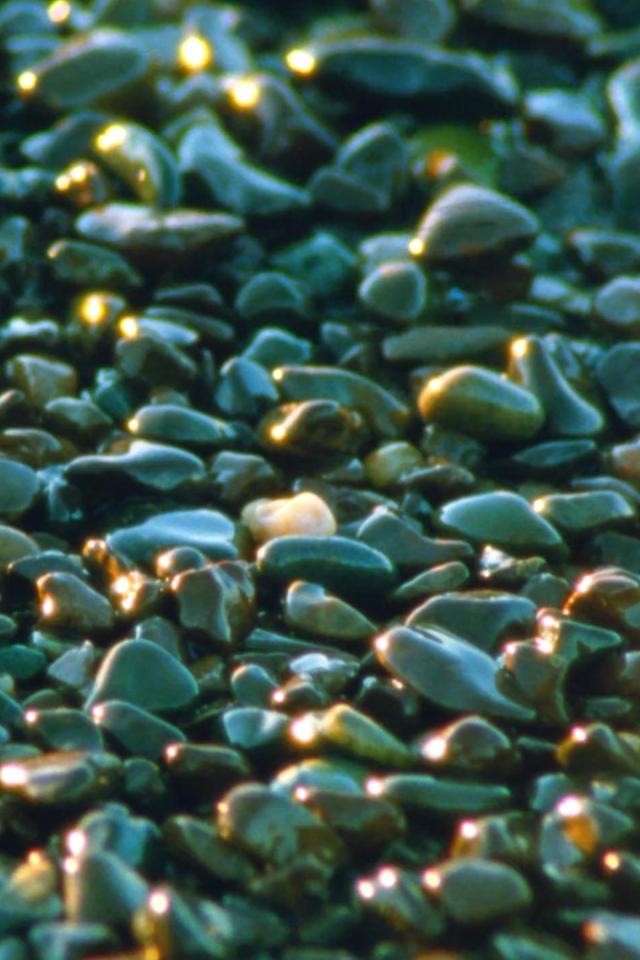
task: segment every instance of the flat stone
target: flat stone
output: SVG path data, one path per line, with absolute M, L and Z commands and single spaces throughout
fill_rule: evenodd
M 243 227 L 243 221 L 237 217 L 222 213 L 206 213 L 202 211 L 178 208 L 167 212 L 158 211 L 150 206 L 120 203 L 111 203 L 81 214 L 76 223 L 76 231 L 88 241 L 112 246 L 124 253 L 147 255 L 185 255 L 210 244 L 220 243 L 240 232 Z
M 110 548 L 136 564 L 151 565 L 159 554 L 181 547 L 190 547 L 199 551 L 211 560 L 234 559 L 238 554 L 233 542 L 235 534 L 235 525 L 224 513 L 202 508 L 190 510 L 181 510 L 159 513 L 140 524 L 119 529 L 108 534 L 106 540 Z
M 260 548 L 256 557 L 259 576 L 276 583 L 287 584 L 297 579 L 311 579 L 327 589 L 340 595 L 364 599 L 383 596 L 394 585 L 396 578 L 395 567 L 384 554 L 362 543 L 342 537 L 279 536 L 273 539 Z
M 65 469 L 65 475 L 71 482 L 90 486 L 101 477 L 103 481 L 109 476 L 113 480 L 133 480 L 142 486 L 154 490 L 166 492 L 176 489 L 188 481 L 201 480 L 205 473 L 203 461 L 193 454 L 172 446 L 150 443 L 141 440 L 132 442 L 126 453 L 82 456 L 71 461 Z
M 519 555 L 538 552 L 555 554 L 562 553 L 564 544 L 561 537 L 554 527 L 534 510 L 524 498 L 510 492 L 502 490 L 489 493 L 475 495 L 452 501 L 444 506 L 438 513 L 438 524 L 447 533 L 452 533 L 479 545 L 489 543 Z
M 418 692 L 430 702 L 450 710 L 478 712 L 494 716 L 523 721 L 533 718 L 533 711 L 505 696 L 498 687 L 499 666 L 490 656 L 475 646 L 440 628 L 394 627 L 377 637 L 373 645 L 379 660 L 392 674 Z

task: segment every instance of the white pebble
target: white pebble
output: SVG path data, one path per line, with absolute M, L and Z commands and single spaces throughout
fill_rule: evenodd
M 242 519 L 249 528 L 256 542 L 263 543 L 276 537 L 287 535 L 303 535 L 320 537 L 333 535 L 336 530 L 336 522 L 331 510 L 325 502 L 315 494 L 310 492 L 304 492 L 289 498 L 263 499 L 256 500 L 247 504 L 242 511 Z

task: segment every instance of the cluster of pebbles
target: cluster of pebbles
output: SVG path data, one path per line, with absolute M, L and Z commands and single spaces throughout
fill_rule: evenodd
M 636 0 L 382 0 L 347 5 L 251 3 L 236 7 L 188 0 L 6 0 L 0 7 L 0 364 L 0 960 L 639 960 L 640 940 L 640 11 Z

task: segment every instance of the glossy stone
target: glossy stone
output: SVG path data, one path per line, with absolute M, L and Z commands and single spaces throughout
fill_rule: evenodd
M 121 32 L 104 30 L 95 32 L 84 38 L 73 39 L 63 45 L 51 56 L 35 66 L 34 72 L 36 77 L 33 94 L 55 108 L 76 109 L 102 101 L 120 93 L 141 79 L 147 71 L 148 57 L 132 38 Z
M 339 598 L 331 595 L 320 585 L 297 580 L 289 587 L 285 600 L 284 617 L 289 626 L 307 631 L 313 634 L 331 639 L 349 641 L 361 641 L 370 638 L 376 631 L 375 625 L 355 608 Z
M 190 705 L 197 695 L 197 685 L 189 671 L 177 660 L 156 644 L 142 640 L 124 641 L 112 647 L 102 663 L 96 676 L 93 688 L 85 705 L 86 710 L 105 700 L 124 700 L 152 711 L 176 711 Z
M 112 203 L 79 215 L 76 227 L 81 236 L 91 242 L 112 246 L 124 253 L 173 256 L 187 254 L 212 243 L 220 243 L 240 232 L 243 225 L 242 220 L 232 215 L 185 209 L 178 209 L 163 213 L 143 205 L 119 203 Z
M 458 636 L 491 653 L 495 652 L 498 645 L 505 637 L 526 636 L 534 626 L 536 609 L 535 604 L 528 599 L 497 591 L 480 590 L 463 592 L 445 592 L 428 600 L 411 612 L 406 622 L 408 626 L 437 626 L 452 631 Z
M 299 578 L 310 579 L 329 590 L 346 597 L 364 598 L 384 594 L 394 585 L 396 577 L 395 568 L 385 555 L 363 543 L 336 536 L 318 537 L 288 535 L 276 537 L 260 548 L 256 557 L 258 574 L 268 581 L 285 584 Z
M 544 414 L 539 402 L 531 392 L 502 378 L 494 372 L 480 367 L 462 366 L 455 367 L 440 375 L 427 380 L 419 395 L 418 406 L 421 416 L 428 421 L 435 421 L 447 427 L 462 430 L 478 438 L 496 442 L 523 441 L 535 435 L 542 427 Z
M 349 371 L 325 367 L 298 367 L 292 366 L 279 368 L 273 371 L 273 377 L 285 396 L 292 400 L 324 399 L 328 396 L 344 405 L 358 409 L 380 436 L 393 438 L 403 431 L 411 416 L 406 406 L 388 391 L 373 381 Z
M 142 485 L 160 491 L 171 491 L 187 481 L 200 479 L 204 474 L 204 468 L 201 460 L 194 455 L 173 447 L 141 441 L 132 442 L 127 452 L 118 454 L 79 457 L 70 463 L 65 472 L 66 476 L 74 483 L 89 484 L 99 477 L 110 477 L 114 480 L 133 480 Z
M 555 436 L 589 436 L 600 432 L 604 426 L 604 419 L 600 411 L 580 395 L 564 376 L 545 342 L 538 337 L 526 337 L 512 343 L 511 375 L 536 396 L 545 414 L 545 431 Z
M 521 496 L 502 490 L 491 493 L 481 494 L 452 501 L 440 510 L 438 517 L 440 527 L 447 532 L 479 544 L 489 542 L 517 554 L 536 552 L 556 554 L 562 551 L 563 541 L 554 527 L 532 509 Z
M 141 203 L 160 206 L 175 206 L 180 198 L 181 186 L 177 164 L 167 147 L 148 129 L 138 124 L 129 123 L 106 126 L 95 138 L 94 147 L 102 163 L 125 182 Z
M 182 444 L 205 450 L 217 449 L 236 439 L 236 433 L 232 426 L 224 421 L 188 408 L 170 404 L 155 404 L 139 408 L 128 422 L 128 429 L 134 434 L 149 440 L 156 440 L 160 442 Z
M 200 551 L 211 560 L 232 559 L 237 555 L 233 542 L 236 527 L 224 513 L 208 509 L 173 511 L 157 514 L 140 524 L 116 530 L 106 536 L 108 546 L 134 563 L 150 565 L 159 554 L 178 547 L 190 547 Z
M 584 535 L 601 530 L 623 526 L 635 516 L 635 508 L 623 497 L 614 491 L 593 491 L 593 492 L 570 494 L 553 494 L 541 497 L 534 501 L 534 508 L 539 515 L 547 519 L 565 535 Z
M 247 784 L 235 788 L 225 796 L 218 806 L 217 824 L 222 837 L 231 840 L 248 853 L 263 862 L 284 865 L 291 858 L 305 853 L 329 867 L 337 865 L 343 857 L 342 845 L 335 833 L 320 820 L 303 807 L 258 784 Z
M 345 704 L 336 704 L 318 718 L 317 725 L 318 735 L 333 745 L 360 760 L 375 762 L 386 767 L 401 768 L 412 765 L 413 758 L 408 748 L 381 726 L 360 712 Z
M 374 640 L 374 647 L 379 660 L 396 677 L 416 690 L 429 701 L 447 709 L 484 712 L 489 715 L 520 720 L 532 719 L 531 711 L 503 694 L 498 685 L 498 665 L 492 658 L 476 647 L 439 628 L 424 629 L 420 628 L 394 627 Z M 447 684 L 443 684 L 443 676 L 447 676 Z
M 72 574 L 64 573 L 49 573 L 39 578 L 36 584 L 41 605 L 41 617 L 43 621 L 58 630 L 70 630 L 76 633 L 89 633 L 110 630 L 114 621 L 114 613 L 108 600 L 81 580 Z
M 246 565 L 239 561 L 223 561 L 217 564 L 211 564 L 198 570 L 191 570 L 178 575 L 171 583 L 178 605 L 180 623 L 187 629 L 199 632 L 211 641 L 227 645 L 235 643 L 249 631 L 255 615 L 255 586 Z
M 119 748 L 128 754 L 152 760 L 159 759 L 168 745 L 185 740 L 184 734 L 175 726 L 157 718 L 144 709 L 126 701 L 113 699 L 105 701 L 94 706 L 91 711 L 92 720 L 116 742 Z
M 429 262 L 453 262 L 489 254 L 499 254 L 526 246 L 533 241 L 538 231 L 538 220 L 529 210 L 506 196 L 495 191 L 468 184 L 463 184 L 451 188 L 439 197 L 428 210 L 416 230 L 416 236 L 423 245 L 423 251 L 417 255 Z

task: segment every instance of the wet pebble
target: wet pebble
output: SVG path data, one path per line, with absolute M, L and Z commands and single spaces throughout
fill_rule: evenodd
M 421 390 L 418 400 L 419 411 L 424 420 L 438 422 L 444 426 L 465 431 L 478 438 L 497 442 L 524 441 L 535 435 L 543 425 L 544 413 L 537 399 L 531 392 L 502 378 L 492 371 L 480 367 L 462 366 L 455 367 L 440 375 L 428 379 Z
M 532 719 L 532 711 L 502 694 L 498 684 L 498 665 L 488 654 L 452 634 L 438 628 L 394 627 L 376 638 L 374 645 L 379 660 L 393 675 L 416 690 L 429 701 L 450 710 L 481 711 L 493 716 L 522 720 Z M 442 678 L 446 674 L 448 683 L 443 685 Z

